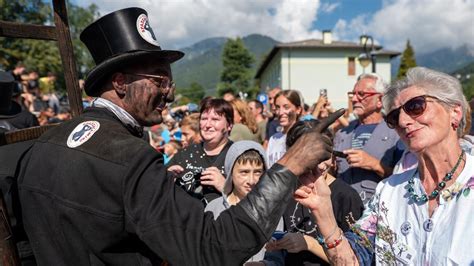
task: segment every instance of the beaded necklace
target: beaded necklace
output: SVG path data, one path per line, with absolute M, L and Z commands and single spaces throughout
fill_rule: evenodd
M 447 182 L 452 179 L 453 175 L 457 169 L 460 164 L 460 163 L 463 158 L 465 152 L 463 150 L 460 155 L 457 161 L 457 162 L 451 171 L 447 173 L 441 182 L 439 182 L 435 190 L 428 195 L 425 193 L 421 196 L 416 194 L 414 191 L 414 178 L 418 172 L 418 168 L 415 172 L 411 178 L 408 182 L 408 185 L 407 190 L 410 195 L 410 198 L 414 200 L 417 203 L 424 203 L 428 201 L 429 200 L 437 198 L 439 195 L 441 190 L 445 188 Z

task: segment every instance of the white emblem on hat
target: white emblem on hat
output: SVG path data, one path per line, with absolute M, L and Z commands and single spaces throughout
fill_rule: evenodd
M 159 44 L 151 27 L 149 23 L 147 15 L 143 14 L 141 14 L 137 19 L 136 27 L 141 37 L 149 43 L 153 45 L 159 46 Z
M 67 140 L 67 146 L 71 148 L 73 148 L 77 147 L 81 145 L 87 141 L 92 137 L 94 133 L 98 131 L 100 127 L 100 123 L 96 121 L 85 121 L 76 126 L 72 132 L 70 134 Z

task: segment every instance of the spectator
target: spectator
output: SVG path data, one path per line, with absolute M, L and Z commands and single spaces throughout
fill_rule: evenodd
M 22 77 L 25 73 L 26 71 L 26 66 L 22 62 L 18 62 L 15 66 L 15 68 L 9 72 L 13 75 L 15 81 L 19 83 L 22 83 L 23 80 Z
M 181 143 L 179 141 L 175 140 L 170 140 L 169 142 L 165 144 L 163 149 L 164 163 L 165 165 L 169 163 L 169 162 L 174 156 L 182 147 Z
M 267 112 L 268 121 L 267 121 L 265 141 L 264 140 L 263 147 L 268 150 L 268 142 L 271 136 L 272 136 L 276 133 L 279 126 L 278 119 L 276 119 L 275 97 L 281 90 L 280 88 L 276 87 L 268 91 L 268 101 L 270 109 L 270 112 Z
M 178 152 L 169 164 L 168 171 L 172 172 L 176 180 L 176 184 L 180 186 L 187 192 L 194 197 L 200 199 L 205 205 L 210 201 L 220 196 L 225 182 L 224 173 L 224 162 L 227 151 L 233 142 L 229 140 L 229 136 L 233 123 L 233 110 L 231 105 L 226 101 L 222 99 L 218 99 L 208 98 L 206 101 L 202 102 L 200 112 L 200 132 L 203 142 L 192 145 Z
M 256 100 L 251 100 L 248 104 L 253 116 L 254 116 L 256 121 L 258 130 L 257 129 L 258 142 L 262 144 L 264 142 L 265 138 L 267 121 L 263 115 L 264 107 L 262 103 L 260 101 Z
M 58 114 L 50 119 L 49 118 L 49 123 L 60 123 L 71 119 L 72 118 L 70 109 L 67 107 L 61 107 L 59 110 Z
M 152 126 L 148 128 L 147 127 L 145 132 L 149 133 L 148 134 L 149 144 L 156 150 L 162 153 L 163 153 L 163 148 L 162 143 L 163 145 L 164 141 L 162 137 L 162 133 L 164 129 L 164 128 L 161 124 L 157 124 Z
M 200 133 L 199 126 L 200 114 L 198 113 L 195 113 L 188 115 L 183 118 L 180 123 L 180 126 L 182 134 L 182 142 L 183 148 L 186 148 L 194 144 L 198 144 L 202 141 Z
M 222 196 L 213 200 L 206 206 L 205 211 L 211 211 L 214 215 L 214 219 L 217 219 L 222 212 L 230 207 L 239 203 L 255 186 L 268 167 L 266 160 L 266 155 L 261 145 L 253 141 L 244 141 L 236 141 L 228 150 L 225 160 L 225 165 L 226 179 L 223 191 Z M 255 262 L 251 265 L 255 265 L 259 261 L 262 266 L 269 265 L 284 265 L 284 255 L 282 251 L 270 252 L 266 254 L 265 247 L 256 254 L 251 257 L 246 263 Z M 283 231 L 283 222 L 281 219 L 276 230 Z
M 395 129 L 409 150 L 415 154 L 419 162 L 418 167 L 399 174 L 395 174 L 379 183 L 376 190 L 361 218 L 351 227 L 352 231 L 342 234 L 332 215 L 327 215 L 332 208 L 329 191 L 326 184 L 319 179 L 309 179 L 303 182 L 309 185 L 296 192 L 297 200 L 309 208 L 316 219 L 319 230 L 321 242 L 326 246 L 326 252 L 331 262 L 343 265 L 370 265 L 375 258 L 377 265 L 471 265 L 474 260 L 474 255 L 471 251 L 474 244 L 474 229 L 472 225 L 472 214 L 474 210 L 474 194 L 468 192 L 474 188 L 474 157 L 463 151 L 459 144 L 459 140 L 465 128 L 467 103 L 458 80 L 446 74 L 420 67 L 409 69 L 405 78 L 396 82 L 388 88 L 383 100 L 388 113 L 385 119 L 390 127 Z
M 322 119 L 328 117 L 331 113 L 335 112 L 334 108 L 331 105 L 327 97 L 327 95 L 320 95 L 317 102 L 316 103 L 313 111 L 312 112 L 312 116 L 316 119 Z M 329 130 L 333 133 L 337 132 L 340 129 L 348 126 L 349 122 L 344 116 L 339 118 L 336 122 L 329 127 Z
M 17 129 L 22 129 L 37 126 L 39 126 L 39 123 L 37 117 L 29 111 L 27 107 L 23 104 L 24 100 L 23 96 L 26 95 L 20 91 L 18 86 L 15 85 L 13 91 L 12 96 L 12 100 L 17 103 L 21 107 L 21 111 L 19 114 L 12 118 L 8 119 L 9 122 Z
M 269 158 L 269 166 L 273 165 L 277 161 L 285 154 L 286 150 L 286 135 L 290 128 L 298 121 L 303 109 L 303 100 L 299 92 L 295 90 L 284 90 L 275 95 L 275 107 L 276 117 L 275 117 L 282 129 L 280 132 L 278 132 L 271 137 L 268 143 L 267 154 Z
M 12 131 L 17 129 L 9 120 L 16 118 L 21 112 L 21 106 L 17 102 L 13 101 L 12 96 L 15 86 L 16 86 L 14 78 L 12 74 L 8 72 L 0 71 L 0 133 L 8 131 Z
M 48 102 L 48 106 L 52 108 L 54 113 L 57 114 L 59 110 L 60 106 L 59 99 L 57 95 L 56 94 L 56 83 L 57 77 L 55 76 L 57 75 L 52 72 L 48 72 L 47 76 L 46 77 L 42 77 L 39 79 L 40 87 L 41 94 L 44 100 Z
M 161 137 L 163 140 L 163 142 L 159 144 L 162 146 L 168 143 L 169 143 L 170 140 L 174 139 L 180 141 L 181 141 L 181 131 L 176 122 L 170 114 L 168 108 L 166 108 L 163 112 L 163 124 L 161 125 L 163 129 L 161 133 Z
M 173 184 L 162 164 L 162 156 L 141 139 L 142 127 L 162 123 L 162 109 L 175 98 L 170 64 L 184 56 L 180 51 L 161 50 L 149 24 L 146 11 L 139 8 L 127 8 L 108 14 L 89 25 L 81 34 L 81 38 L 92 53 L 96 65 L 87 76 L 85 87 L 87 94 L 98 98 L 82 114 L 47 131 L 26 152 L 14 166 L 14 177 L 18 185 L 22 220 L 39 265 L 87 265 L 91 264 L 112 265 L 159 265 L 165 260 L 172 265 L 238 265 L 260 249 L 273 232 L 288 200 L 297 183 L 297 177 L 330 155 L 330 146 L 320 138 L 320 129 L 305 135 L 278 164 L 268 170 L 257 186 L 236 206 L 224 211 L 216 222 L 209 213 L 205 213 L 202 205 Z M 215 111 L 203 112 L 201 117 L 204 140 L 216 134 L 225 135 L 230 131 L 233 110 L 229 104 L 230 120 L 221 121 Z M 216 124 L 222 126 L 219 134 L 214 131 Z M 305 147 L 308 142 L 314 143 L 312 149 Z M 0 173 L 4 173 L 4 165 L 0 163 Z M 205 146 L 206 150 L 216 143 L 212 142 Z M 333 122 L 331 117 L 325 124 Z
M 245 102 L 239 99 L 235 99 L 229 102 L 233 108 L 234 116 L 233 126 L 230 134 L 229 139 L 233 141 L 246 140 L 258 141 L 257 130 L 258 130 L 256 122 L 249 108 Z
M 270 250 L 274 250 L 283 249 L 288 251 L 286 258 L 286 265 L 298 266 L 301 265 L 326 265 L 328 260 L 321 245 L 317 242 L 317 228 L 315 219 L 310 210 L 293 200 L 291 200 L 284 215 L 285 228 L 288 233 L 282 239 L 267 245 Z M 350 186 L 342 180 L 336 178 L 327 171 L 315 174 L 321 176 L 329 188 L 331 193 L 330 199 L 332 203 L 332 210 L 338 226 L 345 232 L 349 230 L 349 225 L 346 220 L 349 215 L 357 219 L 361 216 L 363 209 L 363 204 L 357 192 Z M 295 142 L 299 138 L 305 133 L 316 127 L 320 122 L 317 120 L 298 121 L 289 131 L 286 141 L 287 148 L 290 148 Z M 326 130 L 325 135 L 332 140 L 332 134 Z M 326 162 L 331 165 L 331 159 Z
M 376 74 L 363 74 L 358 79 L 352 94 L 353 112 L 358 118 L 358 120 L 351 121 L 348 127 L 339 130 L 336 134 L 334 142 L 334 150 L 341 151 L 348 157 L 337 157 L 336 160 L 338 178 L 341 178 L 353 187 L 359 194 L 365 204 L 374 193 L 378 182 L 392 173 L 393 168 L 400 158 L 403 152 L 403 147 L 396 132 L 392 129 L 388 128 L 383 118 L 382 109 L 382 96 L 384 88 L 384 83 L 381 77 Z
M 235 95 L 234 91 L 231 89 L 225 89 L 222 94 L 222 97 L 225 101 L 230 102 L 236 98 Z

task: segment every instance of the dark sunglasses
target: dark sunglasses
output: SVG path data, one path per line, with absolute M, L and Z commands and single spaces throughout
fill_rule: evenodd
M 413 118 L 415 118 L 423 114 L 426 108 L 428 101 L 425 99 L 429 98 L 438 99 L 434 97 L 427 95 L 422 95 L 413 98 L 409 100 L 401 106 L 393 110 L 384 117 L 386 123 L 389 128 L 395 128 L 399 123 L 399 117 L 402 108 L 406 114 Z

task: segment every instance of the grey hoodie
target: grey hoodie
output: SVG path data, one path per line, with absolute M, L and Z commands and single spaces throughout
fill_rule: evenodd
M 236 160 L 241 155 L 245 152 L 249 150 L 254 150 L 258 152 L 262 157 L 264 161 L 265 170 L 268 169 L 268 164 L 267 157 L 265 151 L 262 146 L 258 143 L 253 141 L 243 140 L 242 141 L 238 141 L 233 144 L 229 149 L 226 155 L 224 166 L 225 173 L 227 173 L 226 180 L 223 191 L 223 195 L 225 196 L 229 195 L 232 191 L 233 186 L 232 185 L 232 170 Z
M 254 150 L 258 152 L 263 159 L 266 171 L 268 168 L 268 163 L 265 151 L 259 143 L 253 141 L 244 140 L 233 143 L 226 155 L 224 166 L 225 173 L 227 173 L 223 191 L 223 196 L 213 200 L 206 206 L 205 211 L 209 211 L 213 213 L 216 220 L 221 213 L 230 207 L 230 205 L 227 201 L 227 196 L 231 193 L 233 188 L 232 175 L 232 169 L 238 157 L 248 150 Z M 266 253 L 265 247 L 247 261 L 264 261 L 265 265 L 284 265 L 284 256 L 282 251 L 277 251 Z M 276 230 L 283 231 L 284 227 L 283 223 L 283 219 L 280 219 Z M 264 260 L 265 254 L 268 257 Z

